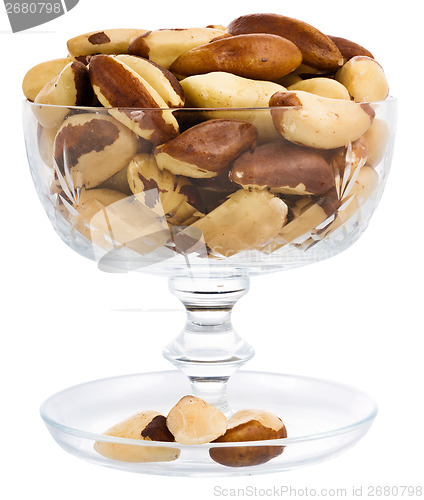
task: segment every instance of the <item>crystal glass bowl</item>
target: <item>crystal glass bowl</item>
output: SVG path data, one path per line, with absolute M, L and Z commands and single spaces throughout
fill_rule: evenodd
M 169 289 L 180 299 L 187 309 L 187 323 L 179 335 L 164 350 L 163 355 L 187 377 L 175 376 L 175 392 L 168 375 L 149 375 L 91 383 L 56 395 L 43 406 L 42 414 L 55 438 L 69 451 L 112 467 L 168 474 L 224 474 L 233 469 L 212 463 L 207 456 L 208 444 L 188 449 L 177 444 L 170 446 L 182 449 L 178 461 L 137 465 L 106 459 L 96 455 L 92 447 L 106 426 L 152 405 L 166 413 L 171 408 L 164 404 L 179 395 L 193 394 L 220 408 L 227 416 L 241 407 L 267 409 L 274 410 L 284 421 L 287 414 L 291 420 L 284 453 L 258 468 L 261 472 L 283 470 L 325 458 L 355 442 L 366 431 L 375 415 L 375 405 L 354 390 L 277 375 L 233 374 L 254 355 L 254 350 L 232 329 L 231 311 L 237 300 L 247 292 L 251 276 L 308 265 L 333 256 L 348 248 L 365 230 L 384 190 L 391 162 L 396 124 L 396 99 L 390 97 L 384 101 L 360 104 L 352 102 L 352 117 L 343 121 L 345 101 L 333 102 L 327 110 L 323 104 L 321 119 L 311 118 L 311 111 L 298 106 L 268 108 L 162 109 L 81 108 L 24 103 L 24 131 L 30 168 L 38 195 L 56 232 L 69 247 L 95 262 L 105 272 L 141 271 L 169 277 Z M 96 409 L 69 403 L 76 394 L 84 394 L 87 403 L 97 390 L 100 383 L 105 396 Z M 113 402 L 114 391 L 125 391 L 135 383 L 146 397 L 135 400 L 132 393 Z M 357 410 L 352 404 L 340 420 L 340 390 L 346 401 L 358 401 Z M 151 398 L 157 384 L 166 389 L 167 396 Z M 173 134 L 163 136 L 162 122 L 173 123 Z M 310 395 L 322 389 L 324 397 L 322 403 Z M 355 112 L 369 124 L 358 128 Z M 251 474 L 251 467 L 242 467 L 236 474 Z M 280 121 L 285 120 L 282 138 Z M 313 119 L 317 129 L 308 127 Z M 248 383 L 248 395 L 243 384 Z

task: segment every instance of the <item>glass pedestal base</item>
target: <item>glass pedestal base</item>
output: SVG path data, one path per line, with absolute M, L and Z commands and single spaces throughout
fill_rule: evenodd
M 280 417 L 286 425 L 288 438 L 275 440 L 237 443 L 213 443 L 187 446 L 178 444 L 125 439 L 101 435 L 106 429 L 138 412 L 145 410 L 155 410 L 166 415 L 174 404 L 182 397 L 190 393 L 191 385 L 186 376 L 178 371 L 166 371 L 123 376 L 89 382 L 69 388 L 50 397 L 41 407 L 41 415 L 54 439 L 67 452 L 99 465 L 134 472 L 159 475 L 208 477 L 252 475 L 285 471 L 327 460 L 352 446 L 362 438 L 370 427 L 377 413 L 376 403 L 369 397 L 355 388 L 324 380 L 289 375 L 241 370 L 235 373 L 228 382 L 227 395 L 230 412 L 251 408 L 271 411 Z M 262 448 L 269 445 L 281 447 L 281 454 L 262 465 L 239 467 L 227 467 L 212 460 L 209 453 L 212 448 L 234 447 L 236 445 Z M 165 447 L 175 449 L 173 456 L 179 455 L 177 459 L 169 462 L 128 462 L 109 459 L 96 452 L 94 444 L 100 441 L 135 447 Z

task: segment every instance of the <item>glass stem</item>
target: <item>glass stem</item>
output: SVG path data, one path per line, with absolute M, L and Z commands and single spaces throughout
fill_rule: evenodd
M 231 322 L 231 314 L 233 306 L 248 291 L 250 278 L 242 276 L 221 278 L 217 277 L 196 278 L 184 277 L 171 277 L 169 281 L 170 290 L 179 298 L 186 308 L 187 318 L 185 327 L 177 338 L 164 349 L 163 356 L 189 377 L 192 388 L 192 394 L 217 407 L 225 413 L 229 412 L 226 390 L 228 381 L 231 375 L 254 355 L 254 350 L 250 345 L 241 339 L 234 329 Z

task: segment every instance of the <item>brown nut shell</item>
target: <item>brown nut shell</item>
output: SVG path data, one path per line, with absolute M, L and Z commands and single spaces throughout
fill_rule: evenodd
M 107 29 L 109 30 L 96 31 L 80 35 L 67 41 L 68 52 L 74 57 L 98 54 L 124 54 L 128 52 L 128 48 L 132 40 L 133 40 L 147 31 L 142 29 Z
M 287 141 L 280 141 L 259 146 L 252 152 L 246 152 L 235 161 L 230 173 L 230 179 L 247 189 L 252 188 L 262 189 L 269 188 L 272 192 L 288 194 L 305 195 L 319 195 L 329 190 L 334 184 L 334 176 L 333 169 L 323 156 L 313 150 L 292 144 Z
M 302 55 L 296 46 L 290 41 L 275 35 L 265 34 L 245 34 L 216 40 L 184 53 L 172 64 L 170 70 L 178 74 L 186 76 L 221 71 L 248 78 L 274 81 L 286 75 L 299 66 L 302 60 Z
M 230 36 L 228 33 L 223 32 L 221 28 L 208 28 L 165 29 L 150 31 L 136 38 L 131 44 L 129 48 L 129 53 L 133 55 L 137 55 L 150 60 L 156 63 L 165 69 L 169 69 L 172 63 L 182 54 L 198 46 L 208 43 L 217 37 Z
M 129 439 L 170 442 L 174 441 L 173 437 L 166 426 L 166 418 L 155 411 L 147 411 L 139 413 L 107 430 L 104 435 Z M 180 454 L 180 450 L 176 448 L 157 446 L 140 446 L 125 444 L 99 441 L 94 444 L 94 448 L 97 452 L 106 457 L 114 460 L 139 463 L 142 462 L 165 462 L 176 460 Z
M 70 116 L 60 128 L 56 136 L 54 146 L 54 156 L 56 176 L 72 190 L 80 187 L 91 188 L 98 186 L 124 168 L 134 156 L 138 145 L 136 136 L 129 130 L 113 118 L 107 115 L 102 115 L 91 113 Z
M 167 111 L 168 106 L 156 90 L 134 70 L 120 60 L 112 56 L 104 55 L 97 55 L 91 59 L 89 67 L 90 79 L 95 93 L 102 105 L 106 107 L 121 108 L 110 110 L 110 114 L 129 128 L 139 136 L 156 144 L 168 141 L 177 135 L 179 131 L 178 124 L 171 111 Z M 153 111 L 137 109 L 133 111 L 128 108 L 161 108 L 161 111 Z
M 333 149 L 346 146 L 357 139 L 365 133 L 371 125 L 375 115 L 373 108 L 368 104 L 361 104 L 346 100 L 326 98 L 302 91 L 291 91 L 283 93 L 279 92 L 273 95 L 270 99 L 271 112 L 274 124 L 277 130 L 283 137 L 291 142 L 313 148 L 324 149 Z
M 222 436 L 214 441 L 218 443 L 227 442 L 260 441 L 274 439 L 287 438 L 287 431 L 281 419 L 271 413 L 258 410 L 241 410 L 233 415 L 228 422 L 228 427 L 226 433 Z M 219 448 L 211 448 L 209 454 L 213 460 L 223 465 L 233 467 L 241 467 L 259 465 L 265 463 L 279 455 L 283 452 L 285 446 L 235 446 L 237 447 Z
M 225 433 L 227 426 L 227 420 L 224 414 L 220 412 L 217 408 L 194 396 L 185 396 L 171 409 L 167 417 L 167 426 L 177 442 L 188 445 L 209 443 Z
M 254 148 L 257 138 L 257 132 L 255 127 L 249 123 L 241 120 L 229 119 L 213 119 L 193 126 L 171 141 L 157 147 L 154 152 L 159 168 L 168 170 L 177 175 L 183 175 L 195 178 L 206 178 L 216 176 L 226 168 L 244 151 Z
M 233 35 L 252 33 L 267 33 L 281 36 L 293 42 L 301 51 L 303 58 L 303 62 L 315 68 L 321 69 L 336 70 L 343 64 L 343 58 L 337 47 L 331 39 L 311 25 L 299 20 L 277 14 L 268 14 L 254 14 L 244 15 L 232 21 L 227 27 L 227 31 Z

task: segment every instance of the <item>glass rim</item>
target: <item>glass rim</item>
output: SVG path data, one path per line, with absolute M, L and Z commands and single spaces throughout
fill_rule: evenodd
M 164 112 L 162 111 L 181 112 L 231 112 L 272 110 L 293 109 L 300 109 L 304 106 L 269 106 L 247 107 L 177 107 L 155 108 L 120 107 L 88 106 L 73 106 L 37 103 L 24 98 L 23 105 L 27 105 L 37 107 L 54 108 L 74 110 L 83 110 L 87 112 L 98 112 L 103 110 L 107 112 L 112 110 L 116 110 L 122 112 L 147 111 Z M 343 99 L 331 99 L 331 105 L 343 104 L 349 102 L 360 105 L 381 106 L 387 104 L 397 103 L 398 97 L 389 95 L 386 99 L 377 101 L 363 102 L 347 101 Z

